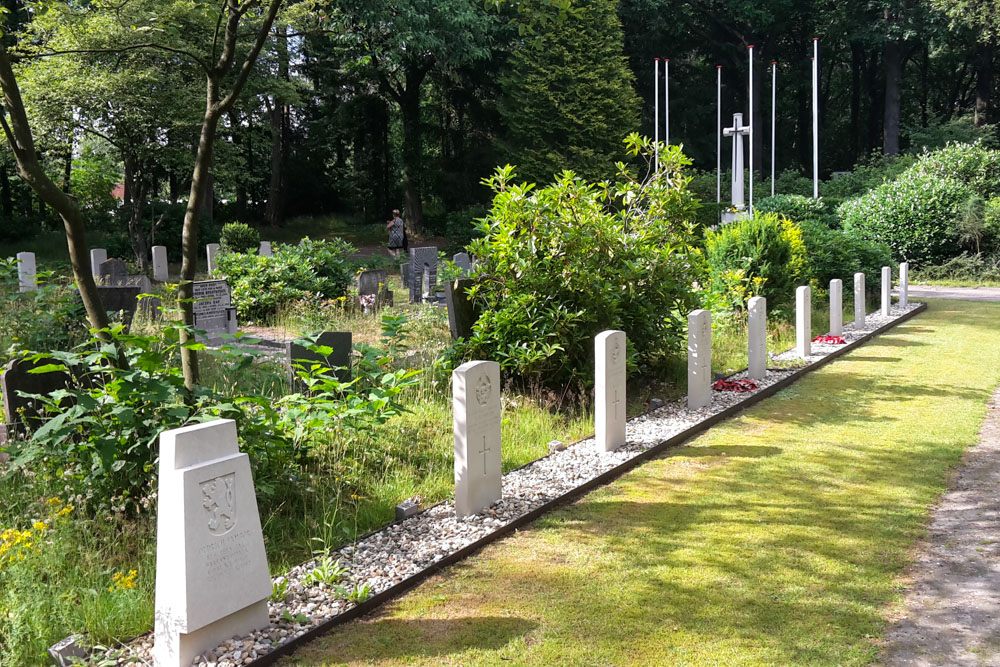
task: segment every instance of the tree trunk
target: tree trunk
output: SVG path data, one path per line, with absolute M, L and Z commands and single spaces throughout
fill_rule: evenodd
M 974 123 L 976 127 L 981 127 L 989 122 L 989 118 L 991 114 L 990 103 L 990 98 L 993 86 L 993 67 L 994 47 L 993 43 L 985 44 L 980 43 L 977 47 L 976 60 L 976 98 Z
M 874 51 L 870 55 L 865 74 L 865 87 L 869 94 L 867 120 L 867 131 L 866 154 L 874 149 L 880 144 L 881 126 L 882 94 L 885 88 L 878 85 L 879 60 L 878 52 Z
M 62 190 L 64 193 L 69 194 L 71 190 L 72 162 L 72 154 L 73 150 L 72 141 L 72 137 L 71 140 L 70 147 L 64 157 L 63 179 Z
M 60 190 L 45 173 L 38 161 L 33 138 L 18 84 L 5 48 L 0 48 L 0 86 L 3 96 L 3 105 L 10 119 L 9 126 L 5 118 L 0 114 L 0 124 L 17 163 L 18 171 L 24 180 L 38 195 L 41 201 L 49 203 L 63 221 L 67 240 L 67 245 L 75 280 L 92 328 L 98 331 L 97 336 L 109 340 L 107 314 L 102 305 L 92 273 L 83 217 L 75 199 Z M 127 363 L 123 353 L 119 350 L 118 361 L 123 367 Z
M 13 216 L 13 200 L 6 159 L 0 161 L 0 212 L 8 219 Z
M 902 43 L 895 41 L 886 41 L 883 48 L 883 58 L 885 73 L 885 95 L 883 115 L 883 153 L 888 156 L 894 156 L 898 154 L 900 149 L 900 116 L 901 86 L 904 60 Z
M 271 226 L 277 226 L 281 224 L 284 215 L 285 193 L 285 176 L 289 139 L 289 121 L 290 109 L 288 103 L 275 96 L 273 100 L 273 106 L 270 110 L 271 118 L 271 173 L 265 219 L 266 223 Z M 285 81 L 289 81 L 289 60 L 287 40 L 285 28 L 281 27 L 278 31 L 276 42 L 280 78 Z
M 420 120 L 420 86 L 426 74 L 426 70 L 408 70 L 406 76 L 407 85 L 399 100 L 402 118 L 403 140 L 403 165 L 404 197 L 408 224 L 415 235 L 422 232 L 423 214 L 421 193 L 422 175 L 422 130 Z
M 860 152 L 861 128 L 860 124 L 861 104 L 861 81 L 864 58 L 864 48 L 859 42 L 851 41 L 851 84 L 850 115 L 851 159 L 856 162 Z

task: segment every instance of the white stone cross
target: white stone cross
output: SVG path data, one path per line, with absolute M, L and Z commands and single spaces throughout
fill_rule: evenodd
M 616 330 L 603 331 L 595 337 L 595 440 L 597 449 L 601 451 L 611 451 L 625 444 L 626 440 L 626 425 L 625 412 L 619 408 L 623 398 L 626 394 L 626 374 L 627 340 L 625 332 Z
M 453 371 L 454 449 L 455 508 L 458 518 L 478 513 L 501 499 L 502 489 L 500 370 L 498 363 L 491 361 L 471 361 L 463 364 Z M 479 454 L 483 456 L 483 475 L 471 473 L 470 457 Z
M 732 161 L 731 169 L 732 177 L 731 185 L 732 199 L 733 208 L 741 209 L 745 207 L 744 184 L 744 146 L 743 137 L 750 134 L 750 126 L 742 123 L 743 117 L 741 112 L 733 115 L 733 127 L 723 129 L 724 136 L 733 138 Z

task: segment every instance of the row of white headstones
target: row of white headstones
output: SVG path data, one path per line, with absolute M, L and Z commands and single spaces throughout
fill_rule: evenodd
M 35 254 L 31 252 L 21 252 L 16 255 L 18 263 L 19 288 L 21 292 L 37 291 L 37 266 Z M 153 280 L 160 282 L 169 282 L 167 251 L 166 246 L 158 245 L 151 248 Z M 90 252 L 92 275 L 96 276 L 100 275 L 99 266 L 108 260 L 107 250 L 102 248 L 93 248 Z M 220 250 L 220 244 L 207 244 L 206 249 L 206 255 L 209 274 L 214 274 L 217 268 L 217 257 Z M 261 241 L 257 252 L 262 256 L 272 256 L 272 250 L 270 241 Z
M 189 665 L 194 657 L 233 636 L 242 636 L 268 625 L 267 600 L 272 591 L 248 456 L 239 452 L 235 421 L 221 420 L 164 432 L 160 438 L 154 658 L 157 665 Z M 455 510 L 458 518 L 476 514 L 502 499 L 500 365 L 492 361 L 469 361 L 453 371 L 453 411 Z M 595 445 L 599 451 L 612 451 L 626 444 L 626 333 L 612 329 L 595 337 Z M 688 409 L 696 409 L 711 404 L 711 312 L 697 309 L 689 315 Z M 766 302 L 757 296 L 748 302 L 749 344 L 749 375 L 762 380 L 766 372 Z M 801 286 L 796 293 L 797 354 L 809 357 L 811 337 L 811 295 L 809 286 Z M 842 335 L 842 280 L 832 280 L 830 286 L 830 335 Z M 855 328 L 863 328 L 866 320 L 865 275 L 858 272 L 855 276 Z M 890 316 L 892 275 L 889 267 L 882 268 L 882 316 Z M 900 305 L 907 306 L 908 264 L 900 265 Z

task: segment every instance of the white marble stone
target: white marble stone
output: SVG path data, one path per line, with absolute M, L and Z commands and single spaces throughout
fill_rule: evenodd
M 37 290 L 37 271 L 35 254 L 31 252 L 21 252 L 16 255 L 20 292 L 28 292 Z
M 626 440 L 626 334 L 622 331 L 613 330 L 602 332 L 595 337 L 595 439 L 597 448 L 602 451 L 611 451 L 625 444 Z
M 217 261 L 216 259 L 220 249 L 220 244 L 216 244 L 207 244 L 206 249 L 208 273 L 213 275 L 217 269 Z
M 796 290 L 796 354 L 803 358 L 810 356 L 812 335 L 811 330 L 811 288 L 808 286 L 799 286 Z
M 267 600 L 272 590 L 248 455 L 239 452 L 235 421 L 219 420 L 164 432 L 160 435 L 154 646 L 154 662 L 161 667 L 188 667 L 196 655 L 214 648 L 233 635 L 242 636 L 269 625 Z
M 691 312 L 688 316 L 688 387 L 687 408 L 696 409 L 704 407 L 710 404 L 712 399 L 711 348 L 711 311 L 699 309 Z
M 854 274 L 854 320 L 855 328 L 864 328 L 866 319 L 866 297 L 865 274 L 860 272 Z
M 842 280 L 838 279 L 834 279 L 830 281 L 829 291 L 830 299 L 830 323 L 829 334 L 832 336 L 842 336 L 843 332 L 843 287 Z
M 767 350 L 767 313 L 766 298 L 757 296 L 749 299 L 747 307 L 748 315 L 748 373 L 750 378 L 757 380 L 763 380 L 766 376 Z
M 463 364 L 453 371 L 454 449 L 454 466 L 456 497 L 455 506 L 457 516 L 462 517 L 476 514 L 501 499 L 501 389 L 499 364 L 491 361 L 471 361 Z
M 259 255 L 262 256 L 272 257 L 273 255 L 272 249 L 270 241 L 260 241 L 259 248 Z
M 168 282 L 169 278 L 168 271 L 167 247 L 159 245 L 152 247 L 152 258 L 153 280 L 160 282 Z
M 904 262 L 899 265 L 899 305 L 904 308 L 908 306 L 909 267 L 908 262 Z
M 92 271 L 92 275 L 96 277 L 100 275 L 99 266 L 107 261 L 108 257 L 106 249 L 100 248 L 93 248 L 90 252 Z
M 881 269 L 881 315 L 889 318 L 891 310 L 891 295 L 892 283 L 891 268 L 886 266 Z

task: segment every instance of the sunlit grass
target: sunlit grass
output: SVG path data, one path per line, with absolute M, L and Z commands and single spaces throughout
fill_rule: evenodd
M 294 664 L 796 664 L 865 665 L 877 659 L 878 640 L 901 590 L 900 575 L 925 528 L 930 506 L 940 494 L 963 451 L 975 442 L 988 397 L 1000 380 L 1000 347 L 994 344 L 1000 305 L 933 301 L 929 310 L 709 432 L 428 581 L 378 615 L 343 627 L 296 653 Z

